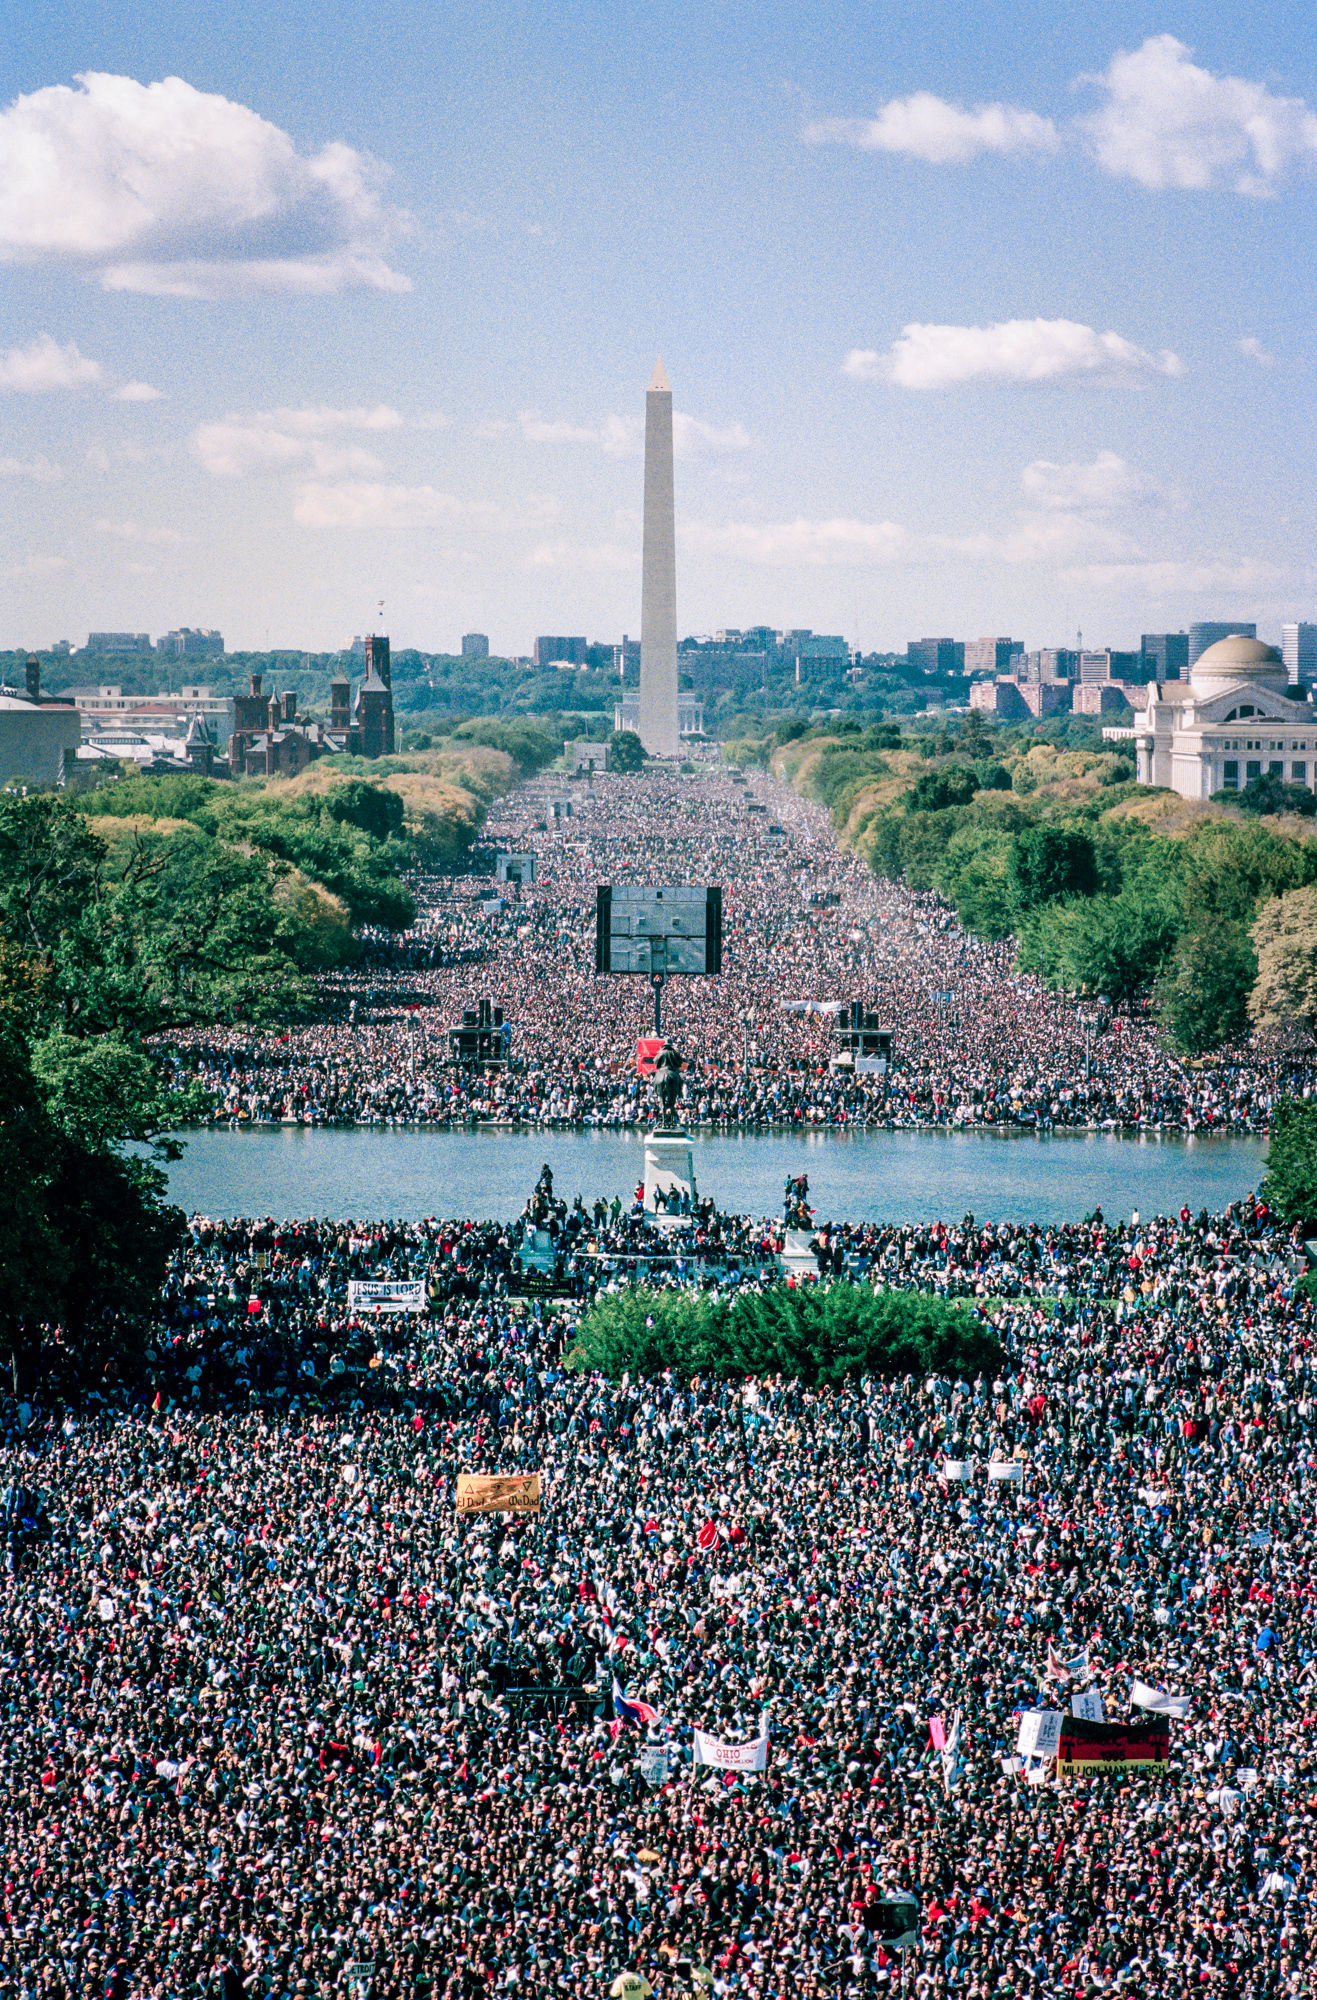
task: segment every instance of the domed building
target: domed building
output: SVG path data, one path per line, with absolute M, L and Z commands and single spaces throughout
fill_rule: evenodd
M 1278 650 L 1242 634 L 1219 639 L 1198 657 L 1185 692 L 1183 683 L 1148 683 L 1146 710 L 1136 714 L 1134 727 L 1104 729 L 1104 738 L 1134 743 L 1138 783 L 1169 788 L 1188 799 L 1206 799 L 1218 790 L 1241 790 L 1250 779 L 1271 773 L 1288 781 L 1312 786 L 1317 748 L 1317 714 L 1307 701 L 1290 697 L 1285 664 Z

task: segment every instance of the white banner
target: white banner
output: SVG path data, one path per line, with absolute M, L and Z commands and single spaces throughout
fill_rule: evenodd
M 427 1305 L 426 1282 L 422 1279 L 414 1281 L 348 1281 L 348 1311 L 368 1309 L 390 1312 L 409 1311 L 424 1312 Z
M 640 1751 L 637 1758 L 637 1765 L 644 1782 L 651 1787 L 661 1787 L 667 1783 L 670 1775 L 670 1762 L 668 1748 L 664 1746 L 646 1745 Z
M 1017 1755 L 1027 1758 L 1051 1759 L 1056 1756 L 1063 1717 L 1059 1711 L 1034 1710 L 1024 1712 L 1020 1718 L 1017 1742 Z
M 989 1462 L 988 1475 L 990 1481 L 1022 1485 L 1023 1477 L 1023 1466 L 1021 1461 L 1011 1460 Z
M 943 1460 L 942 1471 L 943 1477 L 948 1481 L 968 1481 L 972 1475 L 972 1461 L 948 1459 Z
M 1131 1704 L 1152 1713 L 1167 1715 L 1183 1720 L 1191 1713 L 1191 1699 L 1186 1696 L 1177 1696 L 1150 1686 L 1135 1678 L 1130 1695 Z
M 1071 1712 L 1074 1717 L 1093 1722 L 1103 1722 L 1105 1718 L 1104 1706 L 1101 1691 L 1095 1687 L 1089 1687 L 1083 1691 L 1072 1694 L 1071 1701 Z
M 742 1744 L 726 1743 L 697 1728 L 694 1731 L 694 1765 L 704 1764 L 719 1769 L 738 1771 L 761 1771 L 767 1768 L 768 1736 L 767 1728 L 759 1737 Z

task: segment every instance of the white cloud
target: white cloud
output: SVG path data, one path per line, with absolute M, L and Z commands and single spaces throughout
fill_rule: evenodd
M 909 156 L 937 164 L 962 163 L 984 154 L 1056 157 L 1067 144 L 1078 143 L 1108 173 L 1153 189 L 1226 190 L 1257 197 L 1271 195 L 1288 172 L 1317 165 L 1317 116 L 1302 98 L 1273 94 L 1264 83 L 1213 73 L 1191 61 L 1193 51 L 1168 33 L 1116 53 L 1103 74 L 1078 79 L 1101 93 L 1098 108 L 1058 127 L 1049 116 L 995 102 L 967 109 L 923 90 L 885 104 L 873 118 L 833 118 L 809 124 L 801 136 L 809 143 L 840 142 L 868 151 Z
M 763 566 L 833 567 L 893 562 L 912 553 L 907 530 L 892 521 L 870 522 L 845 518 L 813 521 L 800 517 L 793 521 L 776 523 L 735 521 L 723 523 L 693 521 L 682 525 L 682 541 L 698 553 L 716 555 Z
M 408 219 L 382 204 L 383 167 L 346 144 L 330 143 L 310 157 L 299 155 L 290 136 L 246 107 L 172 77 L 145 86 L 128 77 L 89 72 L 78 77 L 78 89 L 58 84 L 20 97 L 0 115 L 0 259 L 68 263 L 96 271 L 104 288 L 186 297 L 214 297 L 258 290 L 322 295 L 354 288 L 407 291 L 411 281 L 389 268 L 384 255 Z
M 1265 349 L 1261 341 L 1253 336 L 1247 336 L 1240 339 L 1237 344 L 1240 353 L 1256 362 L 1261 367 L 1268 368 L 1274 365 L 1275 357 Z
M 1245 555 L 1178 559 L 1148 559 L 1092 563 L 1068 572 L 1073 580 L 1093 587 L 1159 599 L 1171 596 L 1208 596 L 1214 593 L 1236 592 L 1245 597 L 1303 581 L 1285 566 L 1263 562 Z
M 580 546 L 557 540 L 538 544 L 526 558 L 526 568 L 593 573 L 625 573 L 638 568 L 640 557 L 638 549 L 609 543 Z
M 9 478 L 44 483 L 54 483 L 63 477 L 61 468 L 42 457 L 27 462 L 11 456 L 0 456 L 0 478 Z
M 1184 365 L 1169 349 L 1152 354 L 1114 332 L 1099 333 L 1087 325 L 1067 320 L 1014 320 L 984 327 L 908 324 L 886 353 L 856 349 L 846 355 L 841 372 L 858 381 L 886 380 L 906 389 L 923 390 L 976 382 L 998 382 L 1024 384 L 1071 382 L 1103 386 L 1139 381 L 1151 376 L 1179 377 L 1186 372 Z
M 1134 541 L 1104 520 L 1084 513 L 1024 513 L 1014 525 L 1001 532 L 986 532 L 959 538 L 934 538 L 939 548 L 975 559 L 1020 566 L 1043 564 L 1051 567 L 1100 558 L 1128 558 L 1140 553 Z
M 818 121 L 806 127 L 802 135 L 808 143 L 842 142 L 863 150 L 907 155 L 936 164 L 961 163 L 981 154 L 1052 154 L 1062 143 L 1052 119 L 996 102 L 967 110 L 924 90 L 886 103 L 872 120 L 845 118 Z
M 714 426 L 680 412 L 674 412 L 673 423 L 674 456 L 682 461 L 736 454 L 752 449 L 754 440 L 742 424 L 736 423 L 723 427 Z
M 51 575 L 60 573 L 72 567 L 70 559 L 61 556 L 33 554 L 28 556 L 24 562 L 10 567 L 6 573 L 13 577 Z
M 137 544 L 149 544 L 178 546 L 191 539 L 173 528 L 144 526 L 131 520 L 116 522 L 102 518 L 96 524 L 96 533 Z
M 619 456 L 639 448 L 639 426 L 616 417 L 610 417 L 599 425 L 578 424 L 569 420 L 545 420 L 533 411 L 520 412 L 518 420 L 523 437 L 530 443 L 559 444 L 584 444 L 598 447 L 610 455 Z
M 444 413 L 436 411 L 421 414 L 416 420 L 416 428 L 423 431 L 432 430 L 443 430 L 451 427 L 453 420 Z
M 91 445 L 86 452 L 86 463 L 92 469 L 99 472 L 106 473 L 110 470 L 110 457 L 108 452 L 102 445 Z
M 197 427 L 191 437 L 191 449 L 202 465 L 216 477 L 237 478 L 251 473 L 309 469 L 325 478 L 352 472 L 375 472 L 382 469 L 379 457 L 363 446 L 331 441 L 342 432 L 382 433 L 400 429 L 403 420 L 397 411 L 383 404 L 373 409 L 311 406 L 232 415 Z
M 115 399 L 124 402 L 148 402 L 165 399 L 165 392 L 147 383 L 134 380 L 125 384 L 115 392 Z
M 1032 461 L 1022 472 L 1022 485 L 1030 505 L 1048 510 L 1103 511 L 1152 501 L 1159 491 L 1153 479 L 1131 467 L 1116 453 L 1103 449 L 1091 463 L 1056 463 L 1044 460 Z
M 1083 79 L 1101 88 L 1106 100 L 1096 112 L 1076 121 L 1098 163 L 1110 174 L 1134 179 L 1146 187 L 1204 190 L 1226 187 L 1253 196 L 1269 195 L 1288 168 L 1317 164 L 1317 117 L 1300 98 L 1273 96 L 1263 84 L 1228 76 L 1217 76 L 1189 61 L 1192 51 L 1169 34 L 1149 38 L 1137 50 L 1117 52 L 1102 77 Z
M 493 502 L 466 502 L 427 485 L 413 487 L 348 481 L 332 484 L 309 482 L 299 488 L 293 518 L 301 526 L 313 528 L 389 529 L 446 526 L 461 521 L 480 528 L 502 529 L 512 524 L 505 510 Z
M 518 419 L 523 437 L 530 443 L 591 445 L 614 457 L 637 455 L 643 450 L 643 427 L 639 419 L 610 416 L 597 425 L 579 423 L 569 420 L 546 420 L 534 412 L 521 412 Z M 673 447 L 675 459 L 688 462 L 740 453 L 753 447 L 753 439 L 741 423 L 718 427 L 683 412 L 673 412 Z M 493 427 L 486 427 L 485 436 L 494 434 Z
M 34 393 L 79 386 L 100 381 L 103 372 L 99 363 L 82 355 L 73 342 L 60 346 L 48 333 L 42 332 L 25 347 L 12 347 L 0 355 L 0 390 Z

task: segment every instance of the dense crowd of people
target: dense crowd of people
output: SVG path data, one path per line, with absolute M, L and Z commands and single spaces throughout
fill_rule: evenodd
M 580 1300 L 641 1270 L 662 1285 L 762 1285 L 779 1227 L 702 1211 L 666 1226 L 604 1204 L 567 1206 L 542 1183 L 519 1223 L 194 1219 L 170 1271 L 141 1373 L 4 1407 L 1 1650 L 6 1680 L 0 1995 L 32 2000 L 437 1996 L 449 2000 L 708 1991 L 725 2000 L 1208 1993 L 1247 2000 L 1312 1991 L 1317 1847 L 1317 1345 L 1294 1244 L 1252 1196 L 1226 1213 L 1030 1225 L 819 1226 L 820 1270 L 965 1298 L 996 1330 L 997 1372 L 845 1382 L 601 1379 L 569 1366 Z M 1073 1782 L 1016 1756 L 1019 1714 L 1088 1693 L 1123 1720 L 1137 1679 L 1186 1700 L 1164 1767 Z M 541 1473 L 538 1514 L 457 1515 L 458 1473 Z M 694 1729 L 740 1744 L 767 1734 L 766 1769 L 736 1774 L 692 1762 Z M 899 1891 L 919 1898 L 911 1948 L 888 1950 L 874 1912 Z M 350 1285 L 419 1282 L 425 1310 L 383 1315 Z M 1019 1485 L 986 1475 L 1011 1459 Z
M 559 789 L 522 788 L 494 805 L 486 832 L 495 849 L 536 857 L 536 880 L 521 887 L 470 877 L 419 880 L 417 928 L 400 939 L 371 936 L 362 966 L 325 982 L 320 1019 L 282 1032 L 205 1028 L 173 1035 L 164 1046 L 171 1075 L 209 1087 L 219 1121 L 640 1126 L 653 1118 L 652 1092 L 637 1071 L 637 1041 L 653 1033 L 652 997 L 644 978 L 597 975 L 594 942 L 596 890 L 601 883 L 720 883 L 725 901 L 722 975 L 668 980 L 662 1023 L 687 1060 L 685 1117 L 703 1127 L 987 1124 L 1231 1132 L 1264 1130 L 1277 1095 L 1312 1088 L 1314 1064 L 1300 1053 L 1249 1048 L 1195 1066 L 1165 1051 L 1148 1016 L 1095 1009 L 1087 1022 L 1073 1004 L 1013 968 L 1013 946 L 975 940 L 936 897 L 877 880 L 856 857 L 838 851 L 826 814 L 765 773 L 739 784 L 729 772 L 703 767 L 693 775 L 602 776 Z M 503 1008 L 511 1027 L 512 1063 L 494 1072 L 453 1064 L 448 1034 L 481 995 Z M 836 1067 L 838 1010 L 858 1001 L 894 1037 L 887 1069 Z

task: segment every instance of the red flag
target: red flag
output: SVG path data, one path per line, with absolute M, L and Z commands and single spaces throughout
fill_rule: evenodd
M 697 1535 L 697 1542 L 700 1549 L 707 1551 L 713 1548 L 718 1540 L 718 1530 L 712 1519 L 707 1519 L 700 1528 Z

